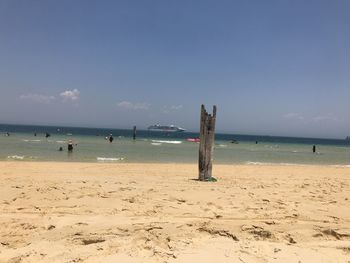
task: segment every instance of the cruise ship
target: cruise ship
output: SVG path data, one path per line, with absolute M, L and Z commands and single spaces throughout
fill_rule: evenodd
M 169 132 L 181 132 L 185 131 L 185 129 L 172 125 L 168 126 L 166 125 L 162 125 L 156 124 L 158 125 L 152 125 L 148 127 L 148 130 L 151 131 Z

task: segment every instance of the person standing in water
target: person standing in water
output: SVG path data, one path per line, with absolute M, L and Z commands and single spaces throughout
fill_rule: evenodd
M 109 137 L 109 142 L 112 143 L 114 139 L 111 133 Z
M 68 143 L 68 152 L 72 152 L 73 150 L 73 144 L 72 140 L 69 140 Z
M 313 150 L 312 148 L 314 154 L 315 152 L 316 154 L 316 145 L 313 145 Z

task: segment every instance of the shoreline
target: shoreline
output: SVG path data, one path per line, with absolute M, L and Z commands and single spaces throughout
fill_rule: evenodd
M 103 163 L 49 162 L 0 161 L 0 257 L 0 262 L 117 262 L 192 262 L 196 261 L 209 262 L 299 262 L 348 262 L 350 246 L 350 172 L 349 168 L 314 165 L 299 166 L 263 165 L 227 165 L 213 164 L 213 175 L 219 182 L 199 182 L 195 180 L 198 175 L 197 164 L 163 163 Z
M 198 166 L 198 162 L 151 162 L 153 161 L 145 162 L 130 162 L 122 158 L 120 160 L 92 161 L 65 161 L 57 160 L 59 161 L 46 160 L 42 160 L 38 161 L 34 160 L 31 161 L 18 159 L 19 160 L 7 158 L 7 159 L 0 160 L 0 166 L 2 162 L 3 163 L 33 164 L 69 164 L 75 165 L 84 164 L 107 165 L 177 165 L 182 166 L 180 165 Z M 257 167 L 312 167 L 335 168 L 350 168 L 350 164 L 318 164 L 296 163 L 282 163 L 260 162 L 232 163 L 215 163 L 215 160 L 213 163 L 213 167 L 215 170 L 215 166 L 232 167 L 238 166 Z

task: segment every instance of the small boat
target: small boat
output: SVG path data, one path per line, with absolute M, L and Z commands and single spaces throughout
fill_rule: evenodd
M 199 143 L 200 142 L 200 138 L 187 138 L 186 140 L 189 142 L 194 142 Z
M 156 124 L 158 125 L 152 125 L 148 127 L 148 130 L 151 131 L 169 132 L 181 132 L 185 131 L 185 129 L 172 125 L 168 126 L 166 125 L 162 125 Z

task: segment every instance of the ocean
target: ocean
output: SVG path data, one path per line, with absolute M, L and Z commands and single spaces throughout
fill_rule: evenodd
M 181 132 L 177 133 L 170 133 L 154 132 L 138 130 L 136 141 L 132 139 L 133 130 L 62 127 L 11 125 L 0 124 L 0 161 L 53 161 L 76 162 L 100 162 L 123 163 L 196 163 L 198 159 L 198 151 L 199 143 L 189 142 L 185 139 L 199 137 L 198 133 Z M 266 164 L 281 164 L 285 165 L 312 164 L 350 166 L 350 141 L 331 139 L 301 138 L 266 136 L 258 136 L 227 134 L 215 134 L 214 163 L 223 164 L 249 164 L 253 165 Z M 67 153 L 67 140 L 71 140 L 76 144 L 72 153 Z M 110 144 L 105 137 L 112 133 L 115 140 Z M 316 153 L 312 152 L 312 145 L 316 145 Z M 51 137 L 45 138 L 45 133 L 49 133 Z M 61 146 L 64 151 L 58 151 Z M 239 143 L 232 143 L 233 139 Z

